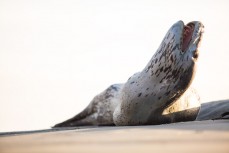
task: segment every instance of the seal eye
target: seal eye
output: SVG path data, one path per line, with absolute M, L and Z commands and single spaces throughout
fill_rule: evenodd
M 192 23 L 190 23 L 185 26 L 184 27 L 183 31 L 183 35 L 182 39 L 183 37 L 182 42 L 182 52 L 185 52 L 186 48 L 187 49 L 192 38 L 192 36 L 194 29 L 195 25 Z

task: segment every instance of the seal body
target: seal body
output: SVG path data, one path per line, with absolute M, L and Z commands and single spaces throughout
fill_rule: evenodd
M 134 125 L 157 124 L 169 123 L 173 122 L 193 120 L 195 119 L 198 113 L 200 104 L 198 94 L 191 88 L 189 88 L 195 74 L 196 68 L 196 62 L 198 58 L 198 46 L 202 36 L 203 26 L 200 22 L 194 21 L 186 25 L 181 21 L 177 21 L 169 30 L 165 36 L 161 44 L 156 52 L 143 70 L 129 78 L 127 82 L 123 84 L 113 85 L 108 88 L 103 92 L 95 97 L 89 105 L 84 111 L 72 118 L 62 123 L 56 125 L 55 127 L 80 126 L 83 125 Z
M 200 22 L 192 22 L 186 25 L 193 29 L 190 33 L 190 38 L 188 45 L 183 46 L 187 38 L 182 38 L 186 36 L 184 36 L 184 32 L 185 26 L 183 22 L 179 21 L 172 26 L 166 35 L 161 44 L 159 48 L 145 68 L 141 72 L 134 75 L 125 83 L 120 94 L 120 102 L 115 110 L 113 118 L 116 125 L 131 125 L 154 124 L 154 116 L 162 115 L 162 112 L 170 105 L 177 101 L 181 96 L 189 87 L 194 77 L 196 69 L 196 63 L 198 51 L 197 49 L 201 38 L 203 26 Z

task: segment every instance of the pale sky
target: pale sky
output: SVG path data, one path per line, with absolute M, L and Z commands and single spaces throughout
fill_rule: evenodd
M 160 0 L 156 1 L 146 0 L 77 0 L 0 0 L 0 6 L 0 120 L 0 132 L 24 130 L 32 130 L 49 128 L 55 124 L 75 115 L 87 106 L 92 98 L 111 84 L 124 82 L 134 73 L 142 70 L 151 58 L 159 46 L 164 36 L 171 25 L 179 20 L 183 20 L 186 23 L 195 20 L 201 21 L 205 26 L 205 31 L 200 51 L 197 74 L 193 83 L 199 92 L 203 103 L 216 100 L 229 99 L 229 51 L 228 47 L 229 43 L 229 0 L 187 0 L 174 1 L 168 0 Z

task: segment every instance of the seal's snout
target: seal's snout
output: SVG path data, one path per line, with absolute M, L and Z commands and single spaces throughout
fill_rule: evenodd
M 194 60 L 197 60 L 199 56 L 199 52 L 198 49 L 200 45 L 202 38 L 202 36 L 204 32 L 204 26 L 201 22 L 197 21 L 192 21 L 194 22 L 190 22 L 189 24 L 193 24 L 194 26 L 194 27 L 191 40 L 189 45 L 188 48 L 189 52 L 191 52 L 191 55 Z

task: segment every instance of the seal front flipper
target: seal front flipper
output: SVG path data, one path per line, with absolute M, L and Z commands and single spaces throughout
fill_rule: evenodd
M 121 84 L 114 84 L 109 87 L 104 91 L 93 98 L 93 99 L 87 107 L 80 113 L 72 118 L 69 119 L 61 123 L 55 125 L 54 128 L 59 127 L 71 127 L 80 126 L 99 125 L 114 125 L 113 118 L 113 113 L 119 101 L 119 92 L 123 85 Z
M 157 113 L 153 112 L 149 118 L 148 124 L 166 124 L 178 122 L 190 121 L 194 121 L 196 118 L 199 112 L 201 103 L 200 101 L 200 97 L 198 93 L 193 87 L 189 87 L 185 92 L 180 98 L 169 105 L 164 108 L 166 109 L 162 109 L 158 112 Z

